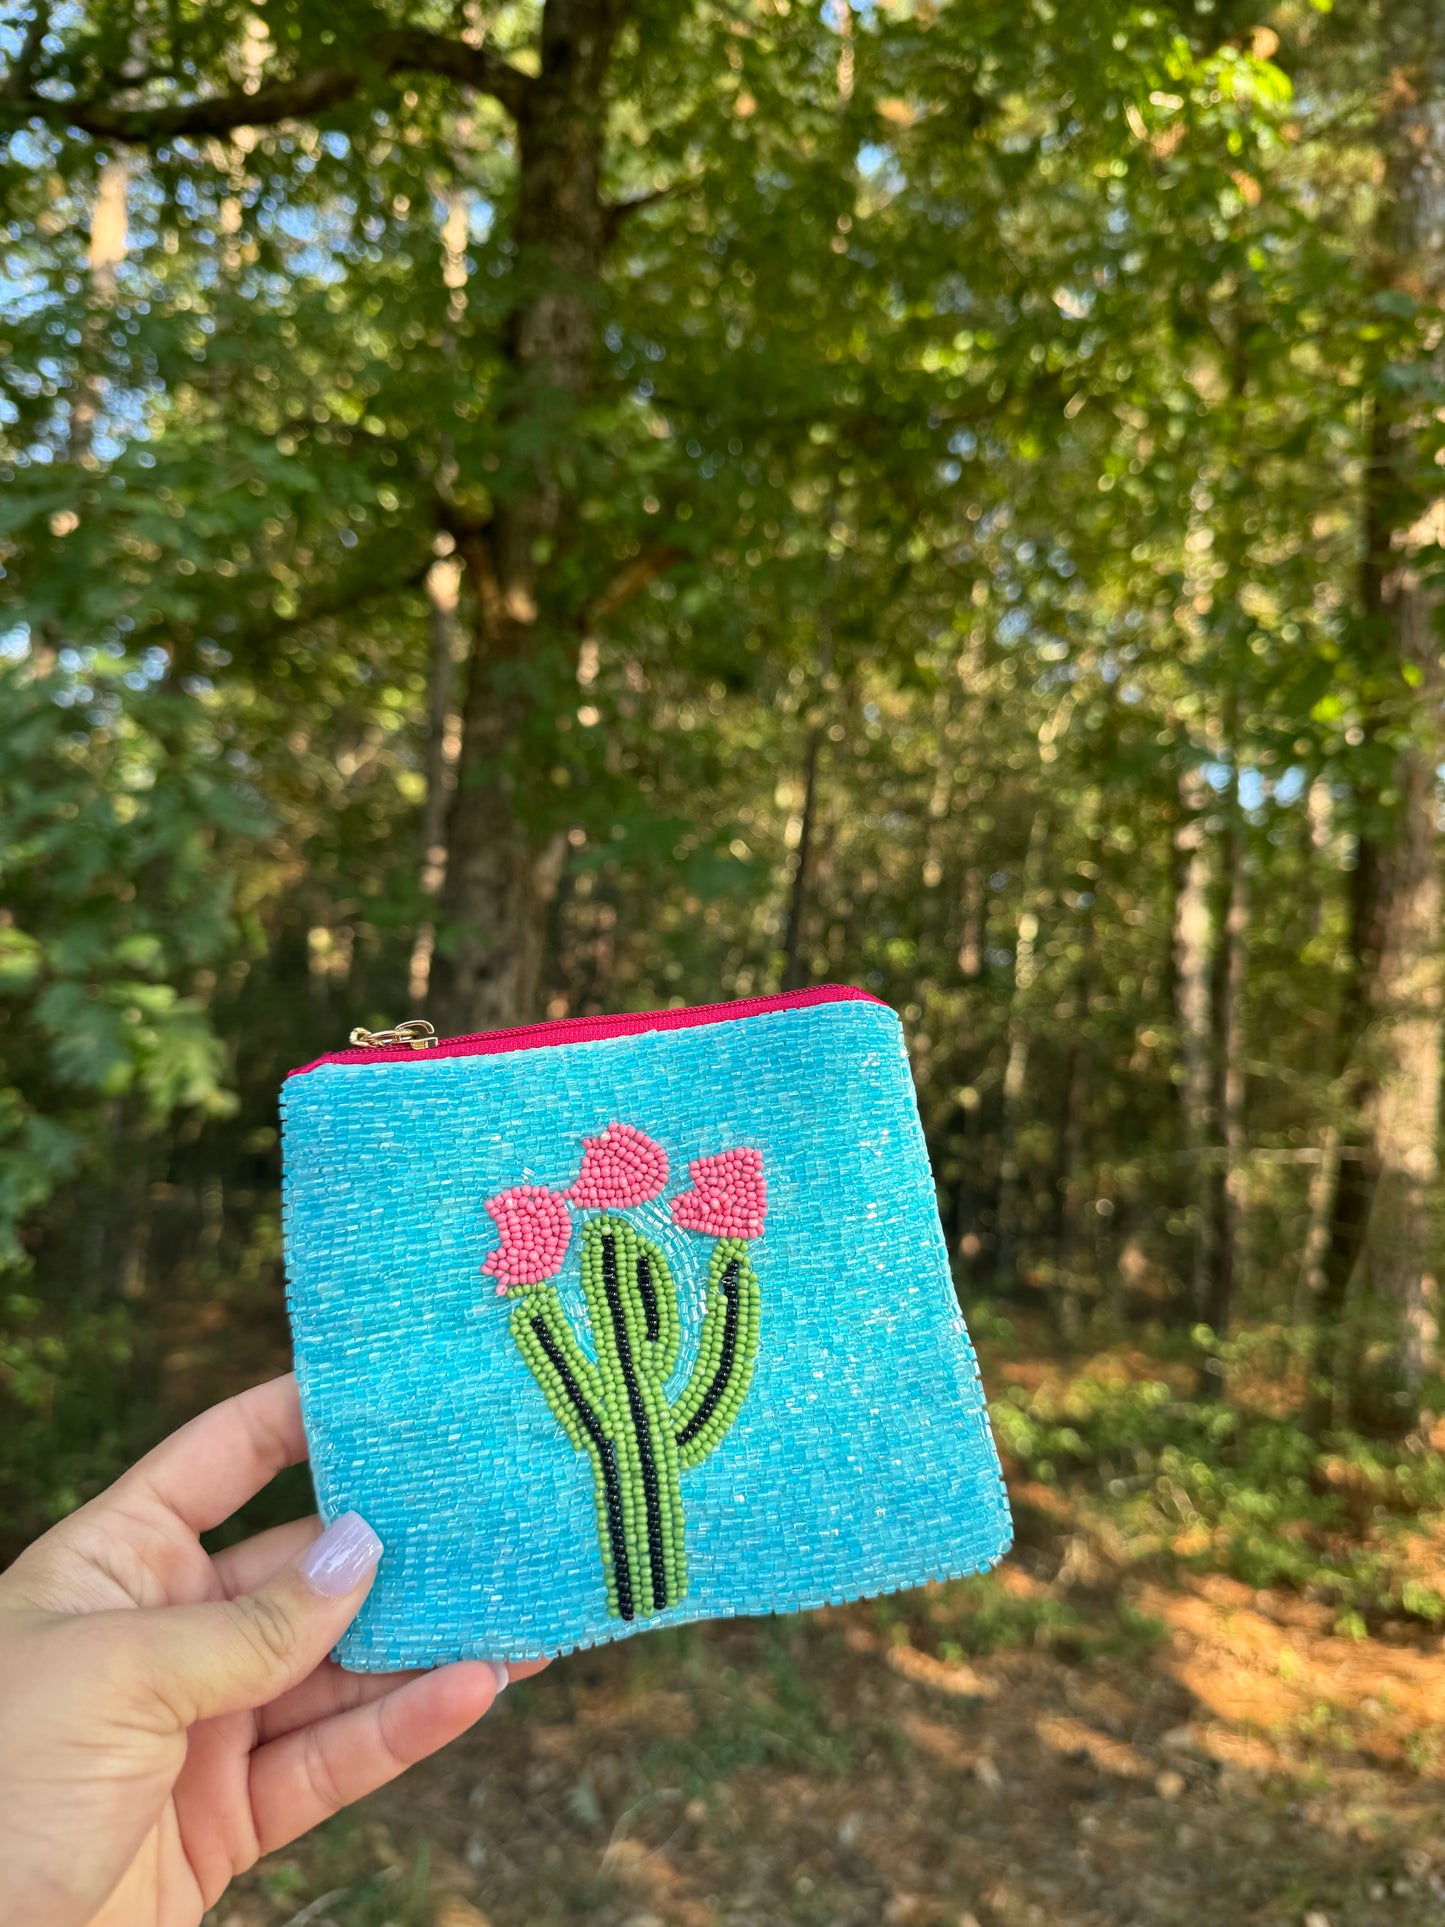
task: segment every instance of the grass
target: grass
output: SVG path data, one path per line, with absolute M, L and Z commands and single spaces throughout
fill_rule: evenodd
M 329 1919 L 337 1927 L 433 1927 L 435 1916 L 430 1843 L 423 1835 L 399 1855 L 374 1826 L 365 1826 L 354 1813 L 345 1813 L 323 1826 L 305 1842 L 304 1858 L 276 1856 L 261 1872 L 259 1890 L 289 1927 L 311 1927 Z
M 731 1667 L 719 1668 L 707 1641 L 692 1627 L 666 1630 L 638 1647 L 631 1684 L 634 1691 L 645 1691 L 649 1682 L 666 1681 L 671 1689 L 695 1695 L 700 1715 L 691 1731 L 659 1739 L 646 1756 L 648 1779 L 676 1789 L 686 1798 L 703 1796 L 720 1781 L 736 1773 L 775 1767 L 831 1776 L 846 1775 L 852 1755 L 849 1737 L 834 1725 L 818 1687 L 796 1661 L 794 1642 L 786 1622 L 762 1621 L 758 1632 L 757 1668 L 744 1674 Z

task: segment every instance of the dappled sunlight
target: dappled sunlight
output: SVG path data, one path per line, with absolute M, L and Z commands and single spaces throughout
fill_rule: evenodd
M 1319 1752 L 1355 1753 L 1391 1764 L 1407 1762 L 1424 1777 L 1445 1780 L 1445 1654 L 1438 1639 L 1393 1646 L 1378 1639 L 1342 1637 L 1332 1631 L 1328 1611 L 1301 1609 L 1300 1602 L 1271 1598 L 1215 1574 L 1178 1592 L 1147 1585 L 1137 1593 L 1139 1605 L 1169 1629 L 1168 1670 L 1208 1714 L 1240 1731 L 1233 1758 L 1263 1759 L 1267 1750 L 1284 1766 L 1286 1748 L 1296 1770 Z M 1210 1750 L 1214 1757 L 1228 1757 L 1231 1747 L 1214 1726 Z
M 678 1870 L 663 1848 L 649 1848 L 635 1838 L 621 1837 L 610 1842 L 601 1859 L 600 1869 L 631 1901 L 654 1910 L 671 1927 L 716 1927 L 717 1914 L 715 1905 L 701 1897 L 690 1880 Z
M 950 1697 L 966 1699 L 987 1699 L 997 1696 L 999 1683 L 987 1677 L 974 1666 L 962 1660 L 938 1658 L 905 1645 L 889 1646 L 886 1652 L 886 1664 L 904 1679 Z
M 1086 1760 L 1101 1772 L 1120 1778 L 1142 1780 L 1152 1777 L 1151 1764 L 1127 1741 L 1112 1737 L 1077 1719 L 1051 1715 L 1035 1720 L 1034 1730 L 1043 1745 L 1066 1758 Z

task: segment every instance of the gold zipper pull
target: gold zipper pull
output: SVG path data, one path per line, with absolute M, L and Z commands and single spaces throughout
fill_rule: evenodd
M 351 1046 L 359 1048 L 382 1048 L 407 1046 L 416 1051 L 426 1050 L 438 1042 L 434 1026 L 425 1019 L 408 1019 L 392 1029 L 373 1032 L 362 1027 L 353 1028 L 349 1039 Z

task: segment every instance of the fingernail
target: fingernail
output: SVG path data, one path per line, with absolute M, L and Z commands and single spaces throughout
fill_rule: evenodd
M 353 1511 L 338 1516 L 298 1561 L 299 1572 L 315 1592 L 328 1597 L 340 1597 L 354 1590 L 379 1562 L 383 1551 L 381 1541 L 362 1517 Z
M 510 1678 L 508 1666 L 504 1663 L 495 1661 L 489 1662 L 496 1677 L 497 1684 L 496 1691 L 499 1696 L 509 1684 Z

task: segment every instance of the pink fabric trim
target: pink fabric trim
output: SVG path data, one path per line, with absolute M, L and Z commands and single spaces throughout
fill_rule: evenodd
M 429 1050 L 417 1052 L 408 1048 L 352 1049 L 328 1053 L 289 1073 L 290 1077 L 304 1075 L 323 1065 L 386 1062 L 421 1064 L 444 1057 L 495 1054 L 603 1039 L 614 1036 L 697 1027 L 791 1009 L 860 1000 L 887 1008 L 885 1001 L 852 986 L 826 985 L 800 991 L 679 1009 L 558 1020 L 448 1039 Z

